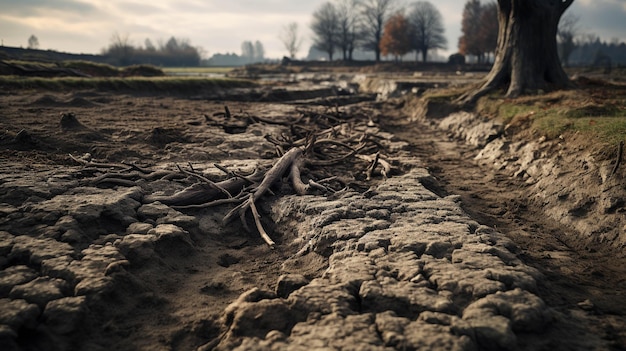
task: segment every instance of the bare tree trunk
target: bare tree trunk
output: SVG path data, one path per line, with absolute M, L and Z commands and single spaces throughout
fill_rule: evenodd
M 514 97 L 527 92 L 542 90 L 561 89 L 571 87 L 569 79 L 561 66 L 557 50 L 556 35 L 559 21 L 564 11 L 571 5 L 574 0 L 498 0 L 499 33 L 495 61 L 492 69 L 478 89 L 470 92 L 461 98 L 462 102 L 469 103 L 474 102 L 480 97 L 494 89 L 505 88 L 508 84 L 507 97 Z

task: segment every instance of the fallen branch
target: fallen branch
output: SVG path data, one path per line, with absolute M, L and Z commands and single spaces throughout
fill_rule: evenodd
M 258 212 L 254 203 L 254 197 L 251 193 L 248 201 L 249 201 L 250 206 L 257 229 L 264 240 L 270 247 L 272 249 L 276 248 L 275 247 L 275 243 L 269 236 L 264 229 L 260 221 L 260 216 Z
M 143 200 L 145 203 L 149 203 L 158 201 L 166 205 L 182 207 L 184 206 L 205 204 L 216 200 L 222 198 L 223 192 L 204 183 L 196 183 L 172 195 L 153 195 L 145 196 Z M 231 194 L 236 194 L 241 192 L 249 185 L 251 180 L 257 182 L 264 176 L 263 172 L 258 170 L 253 174 L 245 178 L 232 178 L 216 183 L 220 188 L 227 190 Z
M 292 148 L 281 157 L 265 175 L 262 181 L 255 190 L 249 200 L 244 202 L 230 211 L 224 218 L 224 222 L 227 223 L 231 221 L 235 214 L 239 213 L 240 217 L 244 214 L 250 206 L 252 201 L 256 201 L 268 191 L 271 185 L 280 180 L 287 170 L 295 160 L 301 156 L 303 151 L 301 148 Z
M 305 195 L 309 193 L 310 185 L 305 184 L 301 179 L 301 174 L 300 169 L 304 163 L 300 159 L 292 163 L 290 172 L 290 176 L 294 190 L 298 195 Z
M 192 167 L 192 172 L 184 170 L 180 166 L 176 165 L 181 173 L 195 177 L 208 184 L 215 189 L 220 191 L 224 194 L 229 198 L 233 198 L 230 192 L 224 188 L 207 178 L 201 175 L 196 173 Z

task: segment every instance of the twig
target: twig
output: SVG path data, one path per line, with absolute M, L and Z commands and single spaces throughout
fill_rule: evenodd
M 247 181 L 248 183 L 253 184 L 257 181 L 255 179 L 254 181 L 251 177 L 257 175 L 257 171 L 253 172 L 251 175 L 247 176 L 241 174 L 237 172 L 229 170 L 225 167 L 218 164 L 214 163 L 214 166 L 229 176 L 239 178 Z
M 329 144 L 343 147 L 353 151 L 355 149 L 350 146 L 342 142 L 330 139 L 320 139 L 313 142 L 314 146 L 318 146 L 322 144 Z
M 341 162 L 355 155 L 361 151 L 367 146 L 363 144 L 353 150 L 349 153 L 341 157 L 329 160 L 307 160 L 306 162 L 309 164 L 317 166 L 327 166 L 336 164 Z
M 291 169 L 290 176 L 292 183 L 293 188 L 298 195 L 305 195 L 309 193 L 310 185 L 305 184 L 301 179 L 301 175 L 300 168 L 302 166 L 302 162 L 303 161 L 299 160 L 291 164 Z
M 89 161 L 84 160 L 76 157 L 69 153 L 69 157 L 76 162 L 85 166 L 95 167 L 100 168 L 116 168 L 127 169 L 130 167 L 129 166 L 122 164 L 104 163 L 100 163 Z
M 366 174 L 366 180 L 371 180 L 372 175 L 377 165 L 379 160 L 380 154 L 377 152 L 374 157 L 367 169 Z
M 315 180 L 310 179 L 308 183 L 309 186 L 326 192 L 331 193 L 335 193 L 335 190 L 331 188 L 325 186 L 319 183 L 314 181 Z
M 205 177 L 194 172 L 190 172 L 183 169 L 178 165 L 177 164 L 178 169 L 183 173 L 197 178 L 205 182 L 211 186 L 212 187 L 218 190 L 224 194 L 229 198 L 232 198 L 232 194 L 225 189 L 209 179 Z
M 272 249 L 274 249 L 276 244 L 275 243 L 269 236 L 264 229 L 260 221 L 260 216 L 258 212 L 254 203 L 254 198 L 253 194 L 250 194 L 248 201 L 253 214 L 254 219 L 257 229 L 264 240 L 270 247 Z
M 225 199 L 220 199 L 201 204 L 189 205 L 185 205 L 181 206 L 173 205 L 169 206 L 175 209 L 200 209 L 205 208 L 222 205 L 225 204 L 236 203 L 241 201 L 241 198 L 235 197 L 231 198 Z

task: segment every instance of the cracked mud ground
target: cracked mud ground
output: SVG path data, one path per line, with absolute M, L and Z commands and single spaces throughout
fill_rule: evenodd
M 371 117 L 383 132 L 381 142 L 402 172 L 387 180 L 377 179 L 332 196 L 296 196 L 287 192 L 260 205 L 267 226 L 279 246 L 271 251 L 256 234 L 247 233 L 239 223 L 221 225 L 226 208 L 178 211 L 164 205 L 142 203 L 144 194 L 180 189 L 167 180 L 140 183 L 133 187 L 115 186 L 98 187 L 84 182 L 91 173 L 70 159 L 67 153 L 113 162 L 133 162 L 147 167 L 168 168 L 189 163 L 210 176 L 218 173 L 211 165 L 216 162 L 245 172 L 272 162 L 273 147 L 263 136 L 280 133 L 280 128 L 260 123 L 236 134 L 205 125 L 202 115 L 222 111 L 224 105 L 271 119 L 298 115 L 295 105 L 125 95 L 91 92 L 2 94 L 2 160 L 0 178 L 0 342 L 7 350 L 91 350 L 290 349 L 472 349 L 555 350 L 623 349 L 626 345 L 624 260 L 598 251 L 575 250 L 566 239 L 565 230 L 527 205 L 524 184 L 473 163 L 474 150 L 451 141 L 444 134 L 405 119 L 402 111 L 390 104 L 365 103 L 342 108 L 354 115 Z M 66 130 L 60 128 L 60 113 L 73 112 L 85 128 Z M 350 174 L 358 165 L 339 167 L 336 172 Z

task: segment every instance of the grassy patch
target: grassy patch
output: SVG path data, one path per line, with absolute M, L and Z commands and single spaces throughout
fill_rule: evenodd
M 50 72 L 49 76 L 58 71 L 58 76 L 76 75 L 77 74 L 60 73 L 61 69 L 69 70 L 93 77 L 123 77 L 134 76 L 153 77 L 164 76 L 165 74 L 161 69 L 155 66 L 143 64 L 119 68 L 108 64 L 82 60 L 73 60 L 54 62 L 20 61 L 19 60 L 8 60 L 4 63 L 17 67 L 31 73 L 25 75 L 32 76 L 37 75 L 41 76 L 42 74 L 33 72 Z
M 575 133 L 586 137 L 590 142 L 613 143 L 626 139 L 626 86 L 616 85 L 608 86 L 584 86 L 576 90 L 551 92 L 546 94 L 522 97 L 514 99 L 507 99 L 497 95 L 491 95 L 481 98 L 476 105 L 476 111 L 482 115 L 500 120 L 506 124 L 525 128 L 550 138 L 555 138 L 565 133 Z
M 178 93 L 187 93 L 205 90 L 237 88 L 249 87 L 255 84 L 249 80 L 231 79 L 183 78 L 173 77 L 137 77 L 87 78 L 68 77 L 54 78 L 25 77 L 11 76 L 0 76 L 0 88 L 7 90 L 16 89 L 23 89 L 66 91 L 81 89 L 93 89 L 111 91 L 124 91 Z

